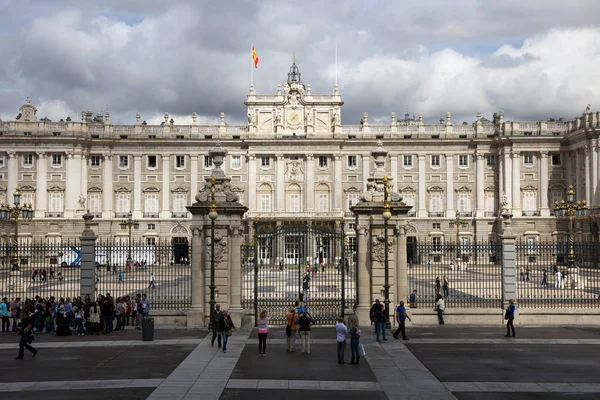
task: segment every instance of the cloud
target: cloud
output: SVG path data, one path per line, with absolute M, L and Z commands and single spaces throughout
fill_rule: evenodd
M 600 10 L 600 2 L 582 1 L 575 7 L 560 1 L 503 2 L 466 0 L 453 2 L 435 1 L 404 3 L 383 1 L 307 2 L 303 3 L 234 1 L 223 4 L 182 1 L 173 2 L 109 0 L 99 7 L 89 0 L 0 2 L 0 3 L 0 48 L 5 56 L 0 66 L 0 117 L 12 120 L 28 94 L 38 106 L 38 115 L 56 119 L 79 116 L 81 109 L 99 112 L 108 105 L 114 122 L 134 123 L 136 111 L 142 114 L 142 119 L 162 121 L 163 112 L 168 111 L 179 124 L 191 120 L 192 111 L 198 114 L 198 123 L 218 123 L 220 112 L 225 112 L 228 123 L 243 123 L 246 114 L 244 103 L 250 82 L 250 47 L 254 42 L 261 61 L 254 77 L 258 93 L 275 93 L 277 85 L 285 81 L 293 53 L 297 55 L 303 81 L 311 84 L 313 93 L 331 93 L 335 79 L 334 50 L 338 45 L 340 91 L 344 99 L 343 124 L 357 123 L 366 111 L 372 121 L 387 123 L 393 110 L 400 119 L 407 105 L 410 113 L 422 112 L 431 123 L 451 111 L 454 122 L 473 121 L 478 110 L 490 118 L 493 112 L 504 108 L 507 119 L 524 120 L 579 116 L 587 103 L 599 104 L 600 28 L 594 17 Z

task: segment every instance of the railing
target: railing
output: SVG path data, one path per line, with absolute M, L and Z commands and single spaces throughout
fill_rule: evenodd
M 568 128 L 568 123 L 566 122 L 547 122 L 547 130 L 553 131 L 557 131 L 566 132 Z
M 135 132 L 135 127 L 133 126 L 114 126 L 113 128 L 115 133 L 120 134 L 134 134 Z
M 407 294 L 417 290 L 417 308 L 433 309 L 437 293 L 444 297 L 446 308 L 499 308 L 502 304 L 502 269 L 500 261 L 501 251 L 501 245 L 483 242 L 475 244 L 461 244 L 458 248 L 456 243 L 407 243 L 407 254 L 409 261 Z
M 93 133 L 102 133 L 106 130 L 105 129 L 104 125 L 89 125 L 88 128 L 88 132 Z
M 172 212 L 171 217 L 174 218 L 187 218 L 188 216 L 188 212 Z
M 540 211 L 523 211 L 522 214 L 524 216 L 541 216 Z
M 128 218 L 130 214 L 129 212 L 114 212 L 115 218 Z
M 408 217 L 414 217 L 416 216 L 416 212 L 414 211 L 409 211 L 407 214 Z
M 191 133 L 191 126 L 172 126 L 171 129 L 171 133 L 178 133 L 187 134 Z
M 599 308 L 598 291 L 600 287 L 600 271 L 598 262 L 600 254 L 600 243 L 596 242 L 580 243 L 573 243 L 573 268 L 569 267 L 570 260 L 569 256 L 570 250 L 568 242 L 544 242 L 531 241 L 517 243 L 515 251 L 517 286 L 517 299 L 519 306 L 523 308 L 590 307 Z
M 443 212 L 428 212 L 428 216 L 431 217 L 443 217 L 445 216 L 445 212 L 441 211 Z
M 467 211 L 460 211 L 459 213 L 459 217 L 470 218 L 473 216 L 473 212 L 471 211 L 465 212 Z
M 45 216 L 48 218 L 62 218 L 64 214 L 63 212 L 45 212 Z
M 343 126 L 342 127 L 342 133 L 360 133 L 361 131 L 360 126 L 356 125 L 345 125 Z
M 48 123 L 47 125 L 47 129 L 54 132 L 55 131 L 60 131 L 60 132 L 68 130 L 67 129 L 67 125 L 64 123 Z
M 219 131 L 219 128 L 214 126 L 201 126 L 197 129 L 199 130 L 199 134 L 204 135 L 218 135 Z
M 397 128 L 397 132 L 400 133 L 418 133 L 418 126 L 414 125 L 398 125 Z
M 497 214 L 497 212 L 493 211 L 485 211 L 484 213 L 484 217 L 495 217 Z
M 95 218 L 100 218 L 102 217 L 102 213 L 100 212 L 90 212 L 91 215 Z
M 369 129 L 370 132 L 377 133 L 389 133 L 390 131 L 390 126 L 388 125 L 368 125 Z
M 143 214 L 143 218 L 157 218 L 159 217 L 159 213 L 157 212 L 144 212 Z
M 227 126 L 226 130 L 228 134 L 242 134 L 247 133 L 248 129 L 247 126 L 243 125 L 244 126 L 240 125 L 241 126 Z
M 142 125 L 142 132 L 146 134 L 161 134 L 163 131 L 163 127 L 159 125 Z

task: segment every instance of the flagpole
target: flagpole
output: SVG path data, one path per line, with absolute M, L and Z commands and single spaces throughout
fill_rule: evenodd
M 338 84 L 338 46 L 337 41 L 336 39 L 335 50 L 335 85 L 337 88 Z
M 254 68 L 254 61 L 252 56 L 251 59 L 251 88 L 253 88 L 253 84 Z M 252 45 L 252 49 L 254 49 L 253 43 Z

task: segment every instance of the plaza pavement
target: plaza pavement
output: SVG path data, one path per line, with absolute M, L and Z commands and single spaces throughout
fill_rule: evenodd
M 285 333 L 283 328 L 273 328 L 269 335 L 266 357 L 258 357 L 256 330 L 234 332 L 225 354 L 212 347 L 206 331 L 178 329 L 156 329 L 154 342 L 142 342 L 140 331 L 131 330 L 108 335 L 57 337 L 38 334 L 34 345 L 41 350 L 34 360 L 28 352 L 23 360 L 15 360 L 18 337 L 0 333 L 0 399 L 57 399 L 72 398 L 101 399 L 287 399 L 442 399 L 600 399 L 599 359 L 600 329 L 589 327 L 517 327 L 517 338 L 504 338 L 504 327 L 429 326 L 408 329 L 409 341 L 395 340 L 389 336 L 388 342 L 376 343 L 370 327 L 363 327 L 363 341 L 367 355 L 358 366 L 337 364 L 334 328 L 317 327 L 313 330 L 311 355 L 285 352 Z M 346 360 L 350 358 L 349 345 L 346 351 Z

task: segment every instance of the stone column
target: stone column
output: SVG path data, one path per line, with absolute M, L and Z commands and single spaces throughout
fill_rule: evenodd
M 566 151 L 560 154 L 563 155 L 566 165 L 566 171 L 565 182 L 572 182 L 573 180 L 572 176 L 573 164 L 573 156 L 572 151 Z
M 398 166 L 399 158 L 402 156 L 398 155 L 394 155 L 396 156 L 391 156 L 390 161 L 390 166 L 391 172 L 390 170 L 392 181 L 392 190 L 395 192 L 399 191 L 398 190 Z
M 334 193 L 335 203 L 334 212 L 341 212 L 344 210 L 343 201 L 343 185 L 342 164 L 341 157 L 338 153 L 338 155 L 334 155 L 334 165 L 335 175 L 334 186 L 335 191 Z
M 36 184 L 36 191 L 35 218 L 44 218 L 47 211 L 47 160 L 45 152 L 41 151 L 37 153 L 38 157 L 37 161 Z
M 192 234 L 191 248 L 192 250 L 190 264 L 191 262 L 192 297 L 192 303 L 187 315 L 187 327 L 206 327 L 204 302 L 205 304 L 205 285 L 206 257 L 203 256 L 207 254 L 206 239 L 203 234 L 204 230 L 201 226 L 195 226 L 191 228 Z
M 455 209 L 454 204 L 455 198 L 453 181 L 454 177 L 454 160 L 453 155 L 448 155 L 447 153 L 446 158 L 446 216 L 451 218 L 455 216 Z
M 407 276 L 407 245 L 406 232 L 404 226 L 400 224 L 396 226 L 396 233 L 395 231 L 397 248 L 396 252 L 397 256 L 396 271 L 396 276 L 397 280 L 396 283 L 397 287 L 396 292 L 397 293 L 396 304 L 399 304 L 400 301 L 407 301 L 408 297 Z M 394 324 L 395 318 L 391 317 L 390 319 Z
M 93 216 L 87 212 L 83 215 L 85 227 L 80 237 L 81 249 L 80 274 L 80 297 L 85 300 L 85 296 L 89 295 L 92 300 L 95 300 L 96 286 L 96 282 L 95 275 L 96 271 L 95 264 L 95 244 L 97 237 L 92 229 L 91 230 Z
M 285 162 L 283 154 L 276 154 L 276 189 L 275 191 L 276 211 L 281 212 L 285 211 Z
M 367 192 L 367 179 L 370 175 L 370 156 L 366 155 L 362 157 L 363 163 L 363 192 Z
M 367 322 L 369 319 L 369 313 L 371 305 L 371 279 L 369 271 L 370 266 L 369 261 L 370 247 L 368 243 L 369 231 L 369 225 L 357 225 L 357 238 L 358 256 L 357 265 L 358 273 L 357 292 L 358 304 L 356 312 L 362 324 L 366 326 Z
M 502 149 L 499 149 L 498 154 L 498 163 L 497 167 L 498 175 L 498 193 L 496 197 L 501 200 L 503 193 L 507 193 L 504 184 L 504 154 Z
M 306 191 L 305 196 L 306 212 L 314 212 L 315 208 L 315 198 L 314 200 L 315 192 L 315 163 L 313 154 L 306 154 Z
M 7 204 L 13 204 L 13 196 L 18 186 L 18 161 L 15 152 L 8 152 L 8 174 L 7 172 L 8 177 L 6 199 Z
M 76 209 L 77 209 L 77 204 L 81 188 L 81 155 L 73 152 L 67 153 L 66 178 L 66 186 L 65 203 L 66 207 L 64 216 L 68 218 L 73 217 Z
M 513 150 L 512 155 L 512 211 L 513 215 L 518 217 L 521 216 L 521 201 L 520 178 L 520 155 L 518 151 Z
M 258 211 L 256 204 L 257 188 L 257 163 L 258 161 L 255 154 L 249 152 L 247 156 L 248 162 L 248 207 L 250 212 L 254 212 Z
M 516 237 L 511 227 L 511 223 L 512 215 L 508 209 L 504 209 L 502 213 L 503 223 L 502 246 L 502 284 L 503 302 L 505 308 L 509 299 L 516 299 L 516 250 L 515 245 L 516 241 Z
M 161 209 L 160 218 L 171 218 L 170 201 L 170 155 L 166 154 L 161 155 L 162 161 L 162 202 Z M 196 173 L 197 171 L 197 162 L 198 160 L 196 155 Z M 192 193 L 192 197 L 196 195 L 197 191 Z
M 548 151 L 540 151 L 540 173 L 539 188 L 540 210 L 540 215 L 543 217 L 549 217 L 550 215 L 548 199 L 548 184 L 549 180 L 548 165 Z
M 575 186 L 576 194 L 576 198 L 580 198 L 584 192 L 583 183 L 582 177 L 583 177 L 582 153 L 583 149 L 577 149 L 576 152 L 575 170 L 575 174 L 576 188 Z
M 198 155 L 190 155 L 190 170 L 191 174 L 190 189 L 190 195 L 189 204 L 193 204 L 195 201 L 195 197 L 198 191 Z M 163 204 L 165 200 L 163 196 Z M 164 181 L 162 185 L 164 186 Z
M 109 154 L 103 154 L 103 189 L 102 198 L 103 202 L 102 215 L 103 218 L 114 218 L 113 207 L 113 183 L 112 162 L 113 156 Z
M 81 159 L 81 188 L 80 190 L 81 194 L 86 200 L 83 212 L 86 213 L 88 205 L 87 203 L 88 193 L 88 167 L 89 155 L 84 153 Z
M 230 304 L 229 313 L 231 316 L 235 326 L 241 326 L 244 311 L 241 305 L 242 279 L 242 270 L 241 249 L 243 234 L 243 227 L 241 221 L 237 224 L 235 220 L 229 227 L 230 262 L 229 266 L 230 288 Z
M 585 178 L 585 198 L 587 201 L 588 206 L 591 201 L 591 186 L 592 188 L 591 180 L 592 168 L 590 155 L 592 150 L 593 150 L 591 146 L 587 145 L 584 147 L 585 151 L 584 155 L 585 171 L 586 171 Z M 582 194 L 581 192 L 578 195 L 580 199 Z
M 599 148 L 598 149 L 599 144 L 598 140 L 594 140 L 592 148 L 592 175 L 591 179 L 592 183 L 591 193 L 592 191 L 591 198 L 592 204 L 588 206 L 595 208 L 599 206 L 598 180 L 599 178 L 598 172 L 599 164 L 598 154 Z
M 476 212 L 475 216 L 481 218 L 479 217 L 484 217 L 485 213 L 485 173 L 484 158 L 482 153 L 477 153 L 476 156 Z
M 143 217 L 142 210 L 142 190 L 141 159 L 142 159 L 141 155 L 134 155 L 134 185 L 133 196 L 134 200 L 132 218 L 135 219 L 139 219 Z
M 424 218 L 428 216 L 427 211 L 426 203 L 425 168 L 425 155 L 418 155 L 418 212 L 417 216 L 420 218 Z
M 512 207 L 513 198 L 512 195 L 512 162 L 511 157 L 510 148 L 506 147 L 504 149 L 504 189 L 507 200 L 508 206 L 509 208 Z M 500 197 L 502 199 L 502 193 Z

